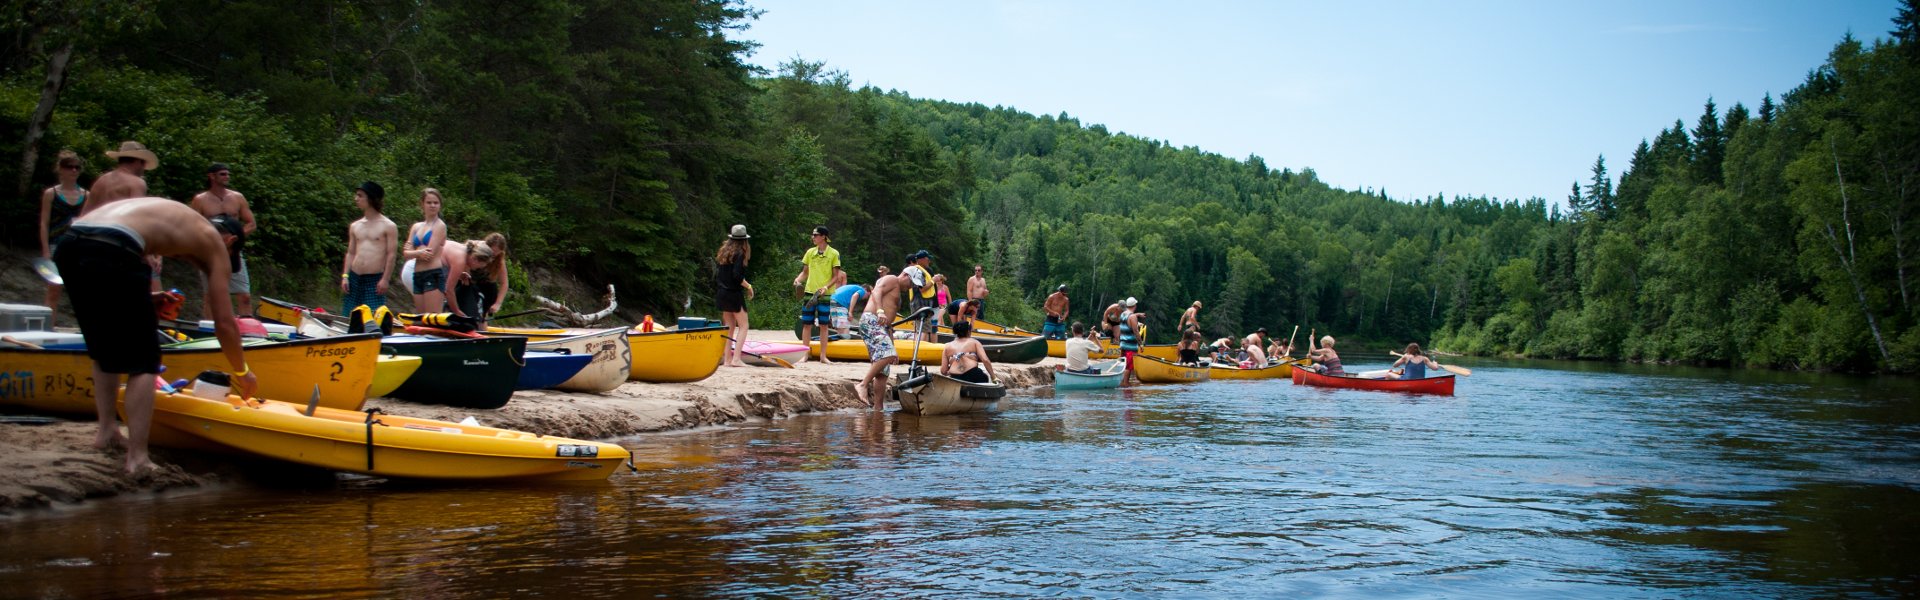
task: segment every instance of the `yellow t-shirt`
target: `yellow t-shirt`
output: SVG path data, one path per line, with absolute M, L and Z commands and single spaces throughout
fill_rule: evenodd
M 803 255 L 801 262 L 807 267 L 808 275 L 805 287 L 805 292 L 809 293 L 831 284 L 833 271 L 841 266 L 838 250 L 829 246 L 823 252 L 815 247 L 808 248 Z

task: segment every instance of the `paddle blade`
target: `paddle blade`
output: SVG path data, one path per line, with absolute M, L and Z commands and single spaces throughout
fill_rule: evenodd
M 64 281 L 56 265 L 49 259 L 42 257 L 34 257 L 30 262 L 32 267 L 36 274 L 48 283 L 54 285 L 64 285 Z
M 1450 365 L 1440 365 L 1443 369 L 1457 375 L 1466 376 L 1472 376 L 1472 372 L 1470 369 L 1463 367 L 1458 367 Z

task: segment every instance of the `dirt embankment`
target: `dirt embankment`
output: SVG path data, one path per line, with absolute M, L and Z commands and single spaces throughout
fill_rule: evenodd
M 521 392 L 502 410 L 483 411 L 378 398 L 366 404 L 391 413 L 452 421 L 472 416 L 485 425 L 580 439 L 600 439 L 810 413 L 864 408 L 853 392 L 853 383 L 869 365 L 839 362 L 829 365 L 805 362 L 794 369 L 753 367 L 723 368 L 705 381 L 680 384 L 653 384 L 630 382 L 604 395 L 541 391 Z M 93 422 L 61 422 L 47 425 L 0 424 L 0 514 L 127 493 L 204 485 L 241 475 L 231 459 L 189 451 L 155 448 L 154 456 L 161 469 L 135 479 L 120 474 L 121 454 L 92 449 Z M 1049 384 L 1055 358 L 1038 365 L 1005 365 L 996 369 L 1001 380 L 1014 389 Z M 791 333 L 755 332 L 755 338 L 778 339 Z

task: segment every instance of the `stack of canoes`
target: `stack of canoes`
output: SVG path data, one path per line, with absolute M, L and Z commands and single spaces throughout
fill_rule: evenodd
M 457 480 L 603 480 L 631 456 L 628 451 L 615 444 L 568 439 L 459 423 L 444 422 L 379 413 L 316 407 L 309 413 L 306 406 L 272 400 L 206 399 L 187 394 L 160 393 L 155 398 L 152 439 L 158 445 L 237 451 L 329 469 L 392 477 Z
M 258 394 L 267 397 L 310 399 L 317 385 L 321 406 L 349 410 L 359 409 L 382 368 L 380 337 L 370 334 L 282 342 L 257 342 L 247 350 L 248 367 L 260 373 Z M 0 388 L 0 402 L 38 411 L 71 414 L 93 414 L 94 407 L 91 373 L 92 364 L 82 345 L 38 350 L 0 344 L 0 365 L 5 365 L 8 379 Z M 190 379 L 204 370 L 229 371 L 233 368 L 216 342 L 203 347 L 168 348 L 161 351 L 166 379 Z M 398 371 L 419 366 L 395 360 L 388 369 Z
M 396 335 L 376 339 L 381 346 L 396 354 L 419 357 L 422 363 L 416 373 L 388 395 L 398 399 L 480 409 L 496 409 L 507 404 L 521 380 L 521 372 L 527 363 L 526 338 L 447 338 L 412 335 Z M 298 323 L 302 335 L 343 336 L 348 335 L 321 321 L 311 313 L 300 313 Z M 537 365 L 538 370 L 572 368 L 576 372 L 585 365 L 569 357 L 542 354 Z M 540 375 L 539 379 L 553 379 L 552 375 Z M 567 373 L 560 380 L 572 375 Z
M 1383 379 L 1347 376 L 1326 375 L 1307 368 L 1293 370 L 1292 379 L 1294 384 L 1322 387 L 1382 391 L 1391 391 L 1445 395 L 1454 395 L 1455 375 L 1446 375 L 1415 379 Z

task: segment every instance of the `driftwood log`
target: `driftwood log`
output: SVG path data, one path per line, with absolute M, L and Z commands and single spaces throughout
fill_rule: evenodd
M 543 296 L 535 295 L 535 299 L 541 306 L 545 308 L 550 317 L 557 321 L 564 327 L 573 327 L 580 328 L 591 327 L 595 323 L 611 315 L 617 308 L 615 287 L 609 283 L 607 293 L 601 299 L 607 305 L 603 310 L 588 314 L 582 314 L 563 304 Z

